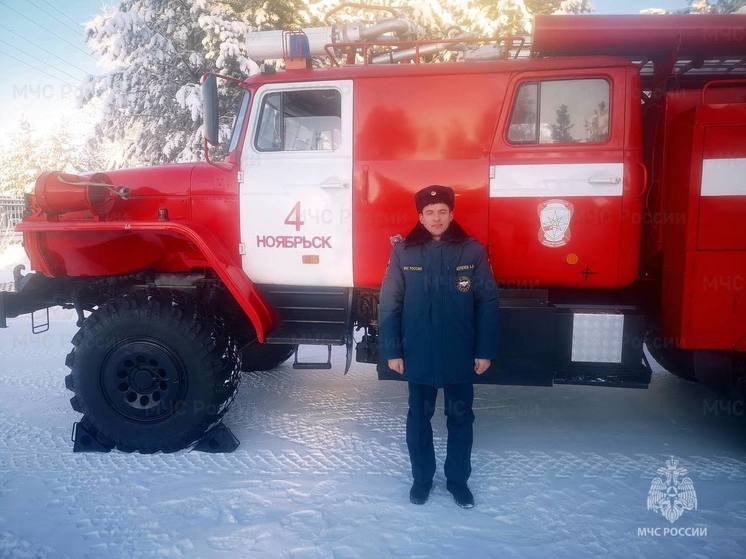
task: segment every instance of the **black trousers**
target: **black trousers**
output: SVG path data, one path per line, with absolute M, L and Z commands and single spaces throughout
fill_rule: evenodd
M 444 412 L 447 418 L 447 454 L 444 467 L 446 479 L 450 482 L 465 485 L 471 473 L 471 452 L 473 440 L 473 430 L 474 414 L 472 409 L 474 392 L 472 383 L 445 385 L 444 390 Z M 438 389 L 432 386 L 409 382 L 409 408 L 406 427 L 406 439 L 410 457 L 412 473 L 414 482 L 427 484 L 432 482 L 436 467 L 431 420 L 434 413 Z

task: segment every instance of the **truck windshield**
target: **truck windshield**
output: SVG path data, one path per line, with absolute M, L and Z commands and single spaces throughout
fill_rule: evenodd
M 232 152 L 236 149 L 242 130 L 248 107 L 251 93 L 247 90 L 241 98 L 236 115 L 234 118 L 228 152 Z

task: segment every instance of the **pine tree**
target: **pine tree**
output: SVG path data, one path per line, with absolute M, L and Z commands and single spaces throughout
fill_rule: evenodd
M 676 14 L 727 14 L 746 11 L 746 0 L 688 0 L 687 7 L 679 10 L 666 10 L 655 8 L 641 10 L 641 13 L 650 14 L 654 15 L 671 13 Z
M 90 46 L 109 70 L 105 75 L 90 77 L 82 96 L 83 104 L 100 102 L 104 113 L 96 129 L 96 137 L 122 143 L 125 150 L 121 158 L 121 164 L 153 164 L 201 159 L 202 154 L 200 80 L 205 71 L 213 70 L 226 75 L 245 76 L 257 71 L 256 65 L 246 56 L 245 37 L 247 33 L 262 28 L 284 28 L 297 22 L 290 20 L 297 0 L 279 0 L 277 13 L 272 10 L 269 3 L 218 2 L 214 0 L 122 0 L 116 7 L 93 19 L 87 26 L 87 39 Z M 221 139 L 228 137 L 240 90 L 220 81 Z
M 714 9 L 712 5 L 709 0 L 689 0 L 688 13 L 706 14 L 713 13 Z
M 439 38 L 448 36 L 455 28 L 486 37 L 511 34 L 526 34 L 531 32 L 531 15 L 523 0 L 419 0 L 415 2 L 403 0 L 380 0 L 374 4 L 392 8 L 416 24 L 419 38 Z M 326 25 L 325 15 L 333 8 L 340 4 L 339 0 L 308 1 L 303 17 L 311 24 Z M 356 10 L 344 10 L 338 13 L 335 21 L 347 22 L 365 19 L 389 17 L 385 12 L 363 12 Z
M 593 6 L 590 0 L 562 0 L 554 11 L 553 13 L 559 15 L 581 14 L 594 12 Z
M 99 146 L 109 141 L 123 145 L 123 151 L 118 160 L 119 165 L 147 165 L 202 159 L 200 76 L 209 71 L 241 77 L 258 71 L 256 64 L 247 57 L 245 35 L 256 30 L 285 29 L 295 26 L 330 25 L 325 16 L 341 0 L 120 0 L 117 6 L 94 18 L 87 26 L 87 41 L 108 71 L 105 75 L 90 77 L 81 97 L 83 105 L 101 104 L 102 114 L 93 142 Z M 420 38 L 440 38 L 463 32 L 489 37 L 530 33 L 532 22 L 530 8 L 540 13 L 588 11 L 590 3 L 586 0 L 423 0 L 416 2 L 401 0 L 380 0 L 381 4 L 392 7 L 415 23 Z M 227 140 L 240 92 L 238 88 L 219 80 L 220 139 Z M 339 22 L 387 17 L 383 14 L 343 10 L 333 20 Z
M 42 134 L 35 130 L 27 119 L 21 118 L 7 145 L 0 149 L 0 192 L 7 194 L 19 194 L 32 188 L 37 178 L 41 173 L 54 170 L 76 173 L 100 169 L 106 164 L 99 154 L 75 139 L 66 121 L 62 121 L 50 132 Z
M 569 113 L 568 106 L 565 104 L 561 104 L 556 111 L 555 123 L 550 124 L 551 133 L 551 137 L 554 142 L 561 143 L 571 143 L 575 141 L 570 131 L 575 126 L 571 121 L 571 117 Z
M 608 135 L 608 107 L 606 101 L 601 101 L 594 111 L 590 121 L 585 121 L 586 137 L 585 141 L 590 142 L 600 142 L 606 139 Z

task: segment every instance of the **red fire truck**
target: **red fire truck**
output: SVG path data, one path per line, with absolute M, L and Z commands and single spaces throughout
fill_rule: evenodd
M 251 34 L 248 47 L 257 60 L 285 58 L 285 69 L 233 80 L 243 91 L 226 157 L 222 160 L 72 176 L 54 171 L 39 176 L 20 229 L 34 274 L 16 270 L 14 290 L 0 294 L 0 327 L 9 318 L 58 305 L 77 310 L 79 330 L 66 360 L 72 408 L 83 414 L 75 447 L 166 452 L 201 444 L 217 429 L 234 395 L 242 371 L 270 369 L 295 354 L 293 368 L 330 369 L 332 363 L 299 361 L 297 346 L 346 346 L 348 362 L 377 363 L 377 296 L 393 244 L 416 223 L 412 193 L 431 183 L 452 185 L 456 192 L 456 217 L 468 233 L 486 245 L 500 290 L 500 357 L 482 379 L 485 383 L 539 385 L 559 383 L 647 387 L 651 372 L 642 345 L 673 374 L 723 387 L 744 387 L 746 365 L 746 16 L 537 16 L 530 47 L 517 37 L 483 41 L 460 32 L 440 41 L 414 41 L 411 24 L 394 13 L 384 20 L 295 31 Z M 209 74 L 203 84 L 206 147 L 217 140 L 217 75 Z M 332 64 L 316 69 L 310 61 L 327 55 Z M 378 378 L 397 378 L 381 362 Z M 36 332 L 48 326 L 33 319 Z

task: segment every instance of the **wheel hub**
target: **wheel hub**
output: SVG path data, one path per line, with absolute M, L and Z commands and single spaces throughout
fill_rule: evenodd
M 139 369 L 133 374 L 130 383 L 132 387 L 140 393 L 151 392 L 155 383 L 154 375 L 148 370 Z
M 162 420 L 174 413 L 183 399 L 186 388 L 184 371 L 179 361 L 167 347 L 155 340 L 126 341 L 113 350 L 106 359 L 101 370 L 101 382 L 103 391 L 109 404 L 121 414 L 130 419 L 145 421 Z

